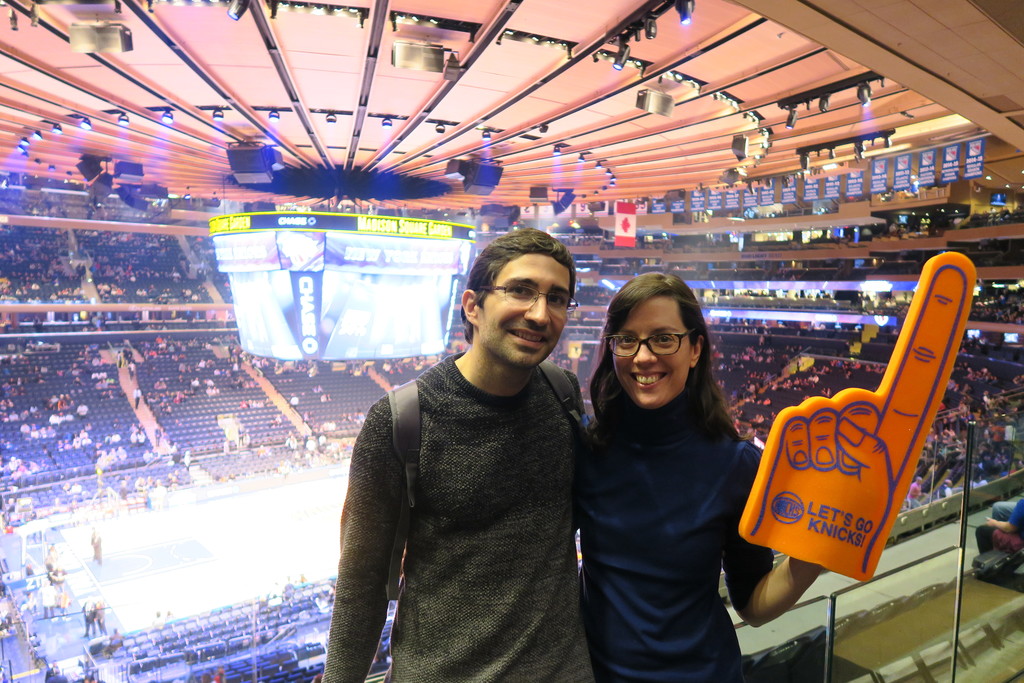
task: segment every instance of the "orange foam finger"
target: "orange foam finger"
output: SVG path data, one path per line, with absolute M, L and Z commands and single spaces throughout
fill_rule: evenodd
M 976 274 L 973 263 L 961 254 L 946 252 L 926 262 L 914 298 L 879 389 L 874 392 L 857 389 L 844 390 L 831 399 L 816 397 L 780 412 L 771 428 L 755 483 L 740 522 L 740 534 L 749 540 L 860 580 L 871 578 L 913 476 L 921 450 L 947 385 L 967 322 Z M 790 453 L 809 452 L 810 466 Z

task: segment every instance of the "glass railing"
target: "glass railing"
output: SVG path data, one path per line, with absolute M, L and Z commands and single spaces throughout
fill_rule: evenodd
M 999 556 L 980 564 L 974 530 L 990 516 L 994 501 L 1020 498 L 1024 491 L 1023 444 L 1024 413 L 985 416 L 985 426 L 975 427 L 958 457 L 965 473 L 983 471 L 975 462 L 982 458 L 1004 458 L 1017 472 L 971 489 L 969 475 L 962 478 L 967 489 L 901 513 L 873 580 L 858 582 L 827 573 L 818 579 L 820 595 L 801 604 L 769 625 L 756 630 L 743 625 L 736 630 L 744 656 L 744 673 L 748 683 L 787 681 L 966 681 L 996 683 L 1017 679 L 1024 668 L 1024 551 Z

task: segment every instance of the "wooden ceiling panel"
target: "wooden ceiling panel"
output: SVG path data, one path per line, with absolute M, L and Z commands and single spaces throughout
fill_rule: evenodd
M 19 30 L 0 34 L 0 142 L 10 150 L 26 129 L 43 121 L 63 121 L 69 135 L 36 143 L 27 166 L 22 157 L 8 160 L 11 168 L 56 165 L 55 176 L 64 176 L 78 153 L 88 149 L 143 161 L 153 178 L 179 192 L 221 189 L 227 168 L 225 145 L 254 139 L 278 146 L 289 165 L 347 165 L 350 145 L 358 145 L 352 163 L 439 179 L 448 160 L 473 156 L 499 160 L 506 168 L 496 199 L 525 203 L 530 184 L 563 184 L 592 192 L 606 181 L 593 162 L 606 157 L 621 181 L 602 197 L 628 196 L 647 187 L 716 185 L 723 170 L 739 164 L 729 148 L 733 135 L 749 135 L 753 149 L 757 125 L 772 125 L 776 141 L 756 172 L 794 172 L 800 164 L 794 149 L 885 127 L 897 128 L 897 144 L 919 145 L 984 128 L 1024 148 L 1019 110 L 1024 83 L 1013 66 L 1024 59 L 1011 19 L 981 0 L 699 0 L 691 25 L 682 26 L 670 4 L 635 0 L 525 0 L 513 9 L 503 0 L 437 2 L 430 0 L 393 0 L 385 10 L 471 22 L 482 26 L 474 43 L 465 31 L 373 20 L 377 5 L 364 4 L 370 13 L 362 29 L 353 17 L 298 12 L 283 5 L 273 19 L 264 0 L 253 0 L 248 13 L 236 22 L 227 18 L 224 5 L 178 4 L 156 0 L 152 14 L 137 0 L 122 0 L 124 12 L 115 16 L 110 5 L 81 6 L 38 0 L 42 25 L 31 28 L 24 0 L 8 1 L 20 20 Z M 852 89 L 833 93 L 829 113 L 800 107 L 797 127 L 787 132 L 777 100 L 872 70 L 886 77 L 885 88 L 874 82 L 871 107 L 861 108 Z M 72 52 L 63 36 L 71 22 L 94 18 L 118 21 L 133 30 L 134 51 L 93 56 Z M 440 74 L 397 69 L 389 61 L 395 39 L 441 44 L 469 66 L 455 83 Z M 644 73 L 629 64 L 619 72 L 590 52 L 618 53 L 615 38 L 644 16 L 640 8 L 661 8 L 656 37 L 629 41 L 631 56 L 649 63 Z M 637 93 L 644 89 L 667 92 L 675 104 L 668 119 L 637 109 Z M 495 38 L 506 29 L 578 43 L 572 55 L 558 48 Z M 707 84 L 701 92 L 655 75 L 672 67 Z M 97 129 L 89 133 L 68 129 L 76 112 L 95 118 Z M 493 200 L 457 193 L 440 201 L 465 206 Z M 552 157 L 553 143 L 592 153 L 582 162 L 575 154 Z M 744 103 L 738 112 L 713 95 L 723 90 Z M 174 108 L 174 125 L 161 125 L 156 107 Z M 130 130 L 114 125 L 120 109 L 129 112 Z M 381 128 L 381 113 L 400 117 L 390 129 Z M 243 188 L 232 188 L 233 197 L 265 196 Z M 750 108 L 765 119 L 759 124 L 742 116 Z M 212 107 L 225 107 L 223 121 L 212 121 Z M 480 137 L 481 125 L 495 131 L 489 144 Z M 280 122 L 269 121 L 269 107 L 282 109 Z M 325 122 L 326 110 L 338 112 L 336 125 Z M 371 46 L 376 46 L 376 64 L 366 61 Z

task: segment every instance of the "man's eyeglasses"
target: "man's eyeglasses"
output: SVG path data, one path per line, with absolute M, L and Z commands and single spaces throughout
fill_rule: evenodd
M 544 293 L 531 286 L 523 284 L 515 284 L 504 286 L 479 287 L 484 291 L 502 291 L 506 302 L 512 305 L 528 309 L 533 306 L 540 296 L 544 296 L 548 307 L 554 312 L 570 312 L 576 309 L 579 304 L 565 292 L 554 290 Z
M 621 357 L 633 357 L 639 352 L 641 345 L 646 345 L 653 355 L 672 355 L 678 351 L 684 338 L 688 337 L 692 331 L 681 333 L 660 333 L 642 339 L 632 335 L 609 335 L 605 337 L 613 355 Z

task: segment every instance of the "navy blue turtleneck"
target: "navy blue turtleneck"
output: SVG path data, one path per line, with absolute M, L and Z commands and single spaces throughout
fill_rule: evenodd
M 583 558 L 582 602 L 584 622 L 597 682 L 714 682 L 742 681 L 739 647 L 729 615 L 718 593 L 720 572 L 724 569 L 731 600 L 738 609 L 744 607 L 758 581 L 773 568 L 772 550 L 747 543 L 738 536 L 737 526 L 757 469 L 760 453 L 751 443 L 709 439 L 693 423 L 693 412 L 689 408 L 689 391 L 662 408 L 643 411 L 624 395 L 619 401 L 620 419 L 616 439 L 607 452 L 579 457 L 576 466 L 576 500 Z

